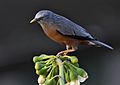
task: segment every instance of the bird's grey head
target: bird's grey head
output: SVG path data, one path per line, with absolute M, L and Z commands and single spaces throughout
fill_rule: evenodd
M 41 10 L 43 11 L 39 11 L 35 16 L 33 20 L 32 19 L 30 23 L 36 22 L 37 21 L 39 23 L 42 21 L 50 19 L 50 18 L 54 13 L 52 11 L 46 10 Z

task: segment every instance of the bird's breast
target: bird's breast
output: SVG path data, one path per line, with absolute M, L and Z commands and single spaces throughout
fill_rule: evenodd
M 43 29 L 43 30 L 48 37 L 53 40 L 59 43 L 64 44 L 70 44 L 71 43 L 72 44 L 74 40 L 71 39 L 67 37 L 62 35 L 55 30 L 57 30 L 57 26 L 46 24 L 41 24 L 41 25 Z
M 45 24 L 41 24 L 43 30 L 48 37 L 53 40 L 57 42 L 61 43 L 65 41 L 65 37 L 64 37 L 61 35 L 56 31 L 57 27 L 52 25 Z

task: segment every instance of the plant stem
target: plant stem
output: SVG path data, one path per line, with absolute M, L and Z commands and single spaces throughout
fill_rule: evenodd
M 57 58 L 56 61 L 59 67 L 59 76 L 62 78 L 59 79 L 60 85 L 65 85 L 64 76 L 64 72 L 63 61 L 62 63 L 61 59 Z

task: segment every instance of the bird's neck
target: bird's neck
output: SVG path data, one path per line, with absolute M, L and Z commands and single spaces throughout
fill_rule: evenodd
M 45 22 L 41 22 L 38 24 L 40 24 L 42 28 L 45 33 L 48 31 L 46 30 L 51 30 L 51 28 L 53 25 L 49 23 Z
M 46 26 L 53 26 L 55 24 L 51 21 L 39 21 L 41 22 L 37 22 L 43 27 L 41 28 L 46 28 Z

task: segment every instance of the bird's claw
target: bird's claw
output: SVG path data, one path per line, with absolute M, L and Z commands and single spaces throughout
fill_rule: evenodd
M 66 56 L 68 54 L 66 52 L 62 51 L 60 52 L 58 52 L 56 56 Z

